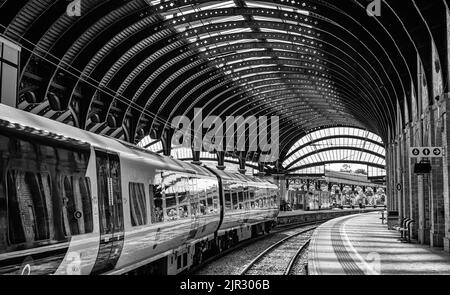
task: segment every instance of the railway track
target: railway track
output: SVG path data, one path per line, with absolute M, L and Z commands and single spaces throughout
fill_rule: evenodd
M 287 234 L 291 234 L 294 232 L 299 230 L 307 232 L 311 232 L 321 224 L 328 220 L 322 220 L 317 222 L 313 222 L 292 224 L 285 226 L 278 227 L 269 234 L 257 237 L 241 243 L 214 256 L 209 258 L 196 267 L 191 269 L 187 274 L 233 274 L 238 275 L 243 271 L 238 271 L 244 266 L 240 265 L 233 265 L 221 267 L 218 261 L 225 260 L 222 264 L 228 264 L 232 261 L 237 261 L 236 264 L 238 264 L 250 260 L 261 252 L 259 243 L 263 244 L 268 242 L 272 245 L 280 241 L 280 236 Z M 203 271 L 213 264 L 219 264 L 219 266 L 212 266 L 212 271 Z M 296 258 L 291 261 L 291 268 L 295 266 Z M 308 247 L 305 246 L 302 251 L 298 251 L 299 256 Z M 250 256 L 250 258 L 246 260 L 244 256 Z M 264 250 L 268 245 L 263 245 Z M 229 257 L 233 257 L 230 259 L 225 259 Z M 253 247 L 257 249 L 249 249 Z M 239 255 L 241 251 L 243 255 Z
M 241 275 L 289 275 L 293 273 L 294 266 L 295 266 L 298 259 L 309 246 L 310 238 L 313 232 L 317 228 L 316 226 L 311 228 L 290 234 L 289 236 L 273 244 L 262 252 L 247 265 L 241 273 Z
M 284 274 L 285 275 L 297 275 L 298 273 L 296 270 L 297 265 L 299 260 L 309 247 L 311 239 L 309 239 L 297 252 L 296 254 L 291 260 Z M 304 274 L 307 274 L 307 259 L 305 265 L 299 265 L 305 269 L 302 269 L 302 270 Z

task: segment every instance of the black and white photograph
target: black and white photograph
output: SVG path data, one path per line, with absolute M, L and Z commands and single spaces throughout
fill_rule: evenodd
M 169 294 L 281 294 L 280 285 L 301 287 L 313 277 L 442 277 L 450 274 L 450 116 L 450 0 L 0 0 L 0 278 L 29 276 L 136 277 L 163 282 Z

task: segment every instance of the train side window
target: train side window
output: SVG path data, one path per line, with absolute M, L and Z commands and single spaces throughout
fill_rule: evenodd
M 261 209 L 263 208 L 263 200 L 265 193 L 265 189 L 260 188 L 256 191 L 258 191 L 258 196 L 257 200 L 258 204 L 258 208 Z
M 201 215 L 207 215 L 207 206 L 206 201 L 207 200 L 204 199 L 200 200 L 199 204 L 200 208 L 200 211 Z
M 272 206 L 273 208 L 277 208 L 277 204 L 278 194 L 277 190 L 274 189 L 273 191 L 272 198 Z
M 244 194 L 243 189 L 241 186 L 238 191 L 238 196 L 239 206 L 239 210 L 244 210 Z
M 228 210 L 232 210 L 232 209 L 231 191 L 228 185 L 224 185 L 224 189 L 225 203 L 225 209 Z
M 176 195 L 175 193 L 167 193 L 164 199 L 165 201 L 165 208 L 168 222 L 169 221 L 179 220 L 178 219 L 177 204 Z
M 195 217 L 199 215 L 200 213 L 199 205 L 198 188 L 198 183 L 197 178 L 191 177 L 190 176 L 187 182 L 189 198 L 190 206 L 190 215 Z
M 199 191 L 199 205 L 200 215 L 206 215 L 207 213 L 207 199 L 206 186 L 204 180 L 199 179 L 199 183 L 198 187 Z
M 188 199 L 188 193 L 186 192 L 180 192 L 182 193 L 178 193 L 178 214 L 180 219 L 184 219 L 189 218 L 189 211 L 188 206 L 189 208 Z
M 238 210 L 239 208 L 238 195 L 238 191 L 235 187 L 235 189 L 232 189 L 232 202 L 233 210 Z
M 206 183 L 205 191 L 206 189 L 206 203 L 207 207 L 206 212 L 208 214 L 214 214 L 215 210 L 215 203 L 214 205 L 215 196 L 217 189 L 215 185 L 214 181 L 210 180 L 206 180 L 205 185 Z
M 7 171 L 8 203 L 8 220 L 9 228 L 8 235 L 10 244 L 14 245 L 25 243 L 31 243 L 50 239 L 50 227 L 48 211 L 48 206 L 51 206 L 50 185 L 51 183 L 49 175 L 45 173 L 36 173 L 21 171 L 12 171 Z
M 218 213 L 219 211 L 220 202 L 219 199 L 219 193 L 217 184 L 214 184 L 212 193 L 213 201 L 213 211 L 214 213 Z
M 92 210 L 90 190 L 90 183 L 89 179 L 83 177 L 69 176 L 63 176 L 63 199 L 62 203 L 63 207 L 62 213 L 62 217 L 64 225 L 63 229 L 66 237 L 89 233 L 93 232 L 92 215 Z
M 250 209 L 255 209 L 255 188 L 253 187 L 249 187 L 249 199 Z
M 81 196 L 82 204 L 82 214 L 80 218 L 84 220 L 85 232 L 86 233 L 92 233 L 93 231 L 93 221 L 92 206 L 91 183 L 90 178 L 86 177 L 82 177 L 80 178 L 79 179 L 79 187 Z
M 162 188 L 160 184 L 158 184 L 154 185 L 150 184 L 149 193 L 150 191 L 150 201 L 152 204 L 151 217 L 152 221 L 151 219 L 152 224 L 164 222 L 163 203 L 162 192 Z
M 29 138 L 23 139 L 14 137 L 0 136 L 0 161 L 2 182 L 0 186 L 5 194 L 1 204 L 4 215 L 0 216 L 0 235 L 0 247 L 2 243 L 10 247 L 17 247 L 22 250 L 58 242 L 66 242 L 68 236 L 92 232 L 93 228 L 91 189 L 89 180 L 84 177 L 90 157 L 90 151 L 85 145 L 76 151 L 48 145 L 44 145 Z M 6 171 L 6 166 L 11 169 Z
M 244 187 L 243 195 L 244 201 L 244 208 L 245 210 L 249 210 L 250 209 L 249 192 L 248 187 Z
M 260 190 L 259 188 L 255 187 L 254 203 L 254 205 L 255 209 L 259 209 L 260 205 L 259 207 L 259 200 L 261 195 Z
M 207 195 L 207 209 L 208 207 L 207 212 L 209 214 L 213 214 L 214 212 L 214 205 L 213 196 L 213 192 L 208 192 Z
M 130 202 L 129 200 L 130 208 L 131 224 L 133 227 L 140 226 L 147 224 L 147 208 L 145 192 L 145 185 L 142 183 L 133 183 L 129 182 L 129 190 Z

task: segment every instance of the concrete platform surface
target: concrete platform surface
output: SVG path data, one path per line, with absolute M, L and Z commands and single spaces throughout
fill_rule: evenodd
M 388 230 L 386 224 L 382 224 L 380 211 L 337 218 L 322 225 L 315 232 L 310 243 L 308 271 L 310 275 L 450 275 L 450 256 L 444 252 L 429 247 L 416 244 L 403 243 L 399 241 L 400 232 Z

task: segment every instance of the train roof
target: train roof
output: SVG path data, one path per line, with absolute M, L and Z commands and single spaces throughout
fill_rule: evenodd
M 260 185 L 265 184 L 265 185 L 270 187 L 277 188 L 277 186 L 263 179 L 252 176 L 244 175 L 240 173 L 228 172 L 227 171 L 215 170 L 215 174 L 216 172 L 222 179 L 232 181 L 238 180 L 243 182 L 252 183 L 257 186 Z
M 43 139 L 48 142 L 56 142 L 65 146 L 81 149 L 93 147 L 119 153 L 120 154 L 139 161 L 143 161 L 157 168 L 193 174 L 215 177 L 211 172 L 204 168 L 181 162 L 135 146 L 125 142 L 89 132 L 78 128 L 23 111 L 1 104 L 0 105 L 0 127 L 7 130 L 33 137 Z

